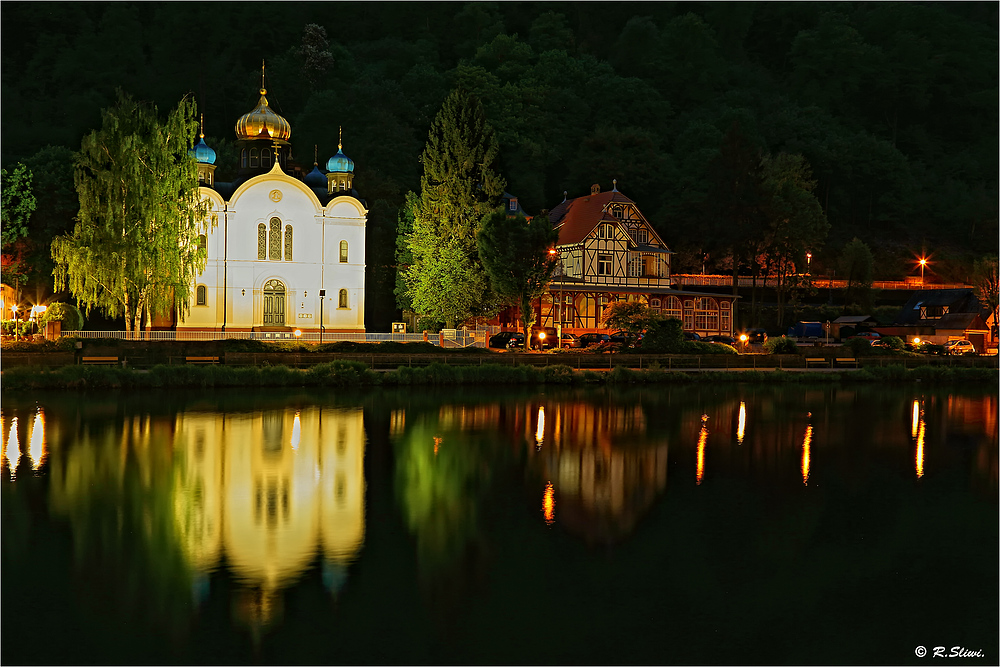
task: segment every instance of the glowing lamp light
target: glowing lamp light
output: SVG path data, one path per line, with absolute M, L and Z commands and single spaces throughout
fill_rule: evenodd
M 748 339 L 748 335 L 746 334 L 741 334 L 739 338 L 739 339 L 741 343 L 745 343 Z
M 557 251 L 554 249 L 550 249 L 548 252 L 548 254 L 553 255 L 557 254 Z
M 539 335 L 540 340 L 544 340 L 546 336 L 545 332 L 540 332 Z
M 294 335 L 297 337 L 301 337 L 302 333 L 303 332 L 299 329 L 297 329 L 294 331 Z
M 920 340 L 918 337 L 914 337 L 916 338 L 913 338 L 912 343 L 914 345 L 919 345 L 921 341 Z

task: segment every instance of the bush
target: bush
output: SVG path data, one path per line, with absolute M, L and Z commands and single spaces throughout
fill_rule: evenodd
M 669 354 L 681 352 L 684 342 L 682 322 L 674 317 L 666 320 L 651 323 L 644 336 L 642 343 L 641 351 L 645 353 L 664 353 Z
M 871 351 L 871 344 L 867 339 L 861 338 L 851 338 L 844 342 L 844 345 L 849 348 L 854 356 L 863 356 L 869 354 Z
M 685 341 L 682 345 L 679 351 L 686 354 L 707 355 L 734 355 L 738 354 L 736 349 L 729 345 L 696 341 Z
M 884 348 L 896 351 L 903 351 L 905 348 L 905 343 L 902 338 L 895 336 L 885 336 L 880 339 Z
M 770 354 L 799 354 L 799 349 L 796 343 L 792 340 L 783 335 L 783 336 L 775 338 L 769 338 L 764 344 L 764 349 Z
M 77 307 L 71 304 L 56 302 L 48 305 L 46 310 L 39 318 L 39 327 L 43 330 L 46 323 L 50 321 L 57 321 L 61 322 L 61 331 L 78 331 L 82 329 L 84 321 L 83 316 Z

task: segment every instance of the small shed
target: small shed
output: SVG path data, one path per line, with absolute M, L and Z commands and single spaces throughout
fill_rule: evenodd
M 861 315 L 859 316 L 842 316 L 833 321 L 831 325 L 831 336 L 836 340 L 840 340 L 857 334 L 858 333 L 872 330 L 878 323 L 876 319 L 869 315 Z

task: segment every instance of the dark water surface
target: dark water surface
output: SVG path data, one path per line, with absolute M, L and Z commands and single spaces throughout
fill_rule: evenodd
M 913 384 L 894 387 L 785 387 L 741 385 L 613 389 L 330 391 L 232 391 L 125 394 L 5 394 L 2 407 L 2 661 L 6 664 L 230 664 L 869 664 L 998 663 L 998 405 L 996 388 L 928 388 Z M 934 647 L 980 652 L 982 657 L 933 658 Z

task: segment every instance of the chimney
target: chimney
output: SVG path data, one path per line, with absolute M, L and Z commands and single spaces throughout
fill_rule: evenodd
M 593 184 L 591 187 L 591 195 L 595 195 L 600 193 L 600 185 L 598 184 Z

